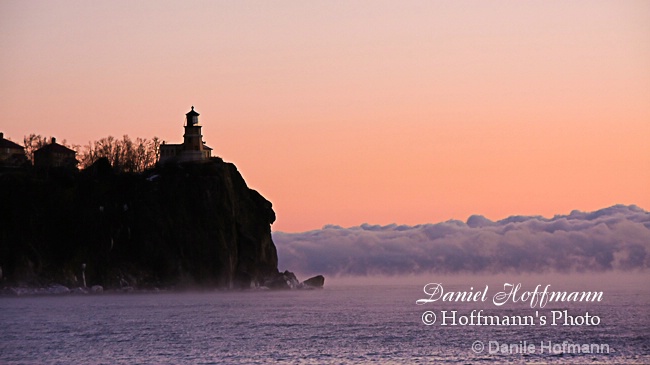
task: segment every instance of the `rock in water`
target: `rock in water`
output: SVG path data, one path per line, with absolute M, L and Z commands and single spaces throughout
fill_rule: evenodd
M 324 285 L 325 278 L 321 275 L 318 275 L 304 281 L 302 284 L 303 287 L 322 288 Z
M 296 277 L 294 273 L 287 271 L 277 274 L 265 281 L 265 286 L 271 289 L 295 289 L 299 287 L 299 282 Z
M 88 294 L 88 290 L 85 288 L 79 287 L 74 288 L 70 289 L 70 293 L 77 294 Z
M 298 279 L 297 278 L 294 273 L 287 270 L 284 271 L 286 272 L 282 273 L 282 275 L 291 289 L 294 289 L 298 287 L 299 283 Z
M 67 294 L 71 292 L 70 289 L 60 284 L 52 284 L 46 289 L 46 293 L 51 294 Z

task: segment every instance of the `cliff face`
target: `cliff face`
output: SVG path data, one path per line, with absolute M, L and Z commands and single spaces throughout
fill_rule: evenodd
M 249 189 L 234 165 L 213 157 L 209 163 L 164 166 L 145 175 L 113 174 L 107 161 L 100 161 L 90 168 L 81 172 L 51 170 L 46 176 L 27 173 L 0 176 L 0 225 L 0 264 L 6 281 L 33 284 L 54 281 L 72 286 L 82 284 L 84 275 L 88 286 L 97 284 L 110 287 L 133 286 L 204 285 L 224 287 L 246 287 L 277 276 L 277 253 L 271 237 L 270 225 L 276 219 L 271 203 L 254 190 Z

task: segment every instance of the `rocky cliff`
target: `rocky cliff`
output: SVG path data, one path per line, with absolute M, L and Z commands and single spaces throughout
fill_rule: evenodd
M 55 282 L 70 286 L 93 285 L 97 284 L 107 287 L 187 286 L 246 287 L 282 278 L 277 269 L 277 252 L 271 237 L 270 225 L 276 220 L 272 205 L 256 191 L 249 188 L 235 166 L 213 157 L 210 162 L 164 166 L 143 174 L 115 174 L 106 160 L 100 160 L 85 171 L 53 170 L 39 173 L 28 171 L 0 175 L 0 261 L 4 282 L 40 285 Z

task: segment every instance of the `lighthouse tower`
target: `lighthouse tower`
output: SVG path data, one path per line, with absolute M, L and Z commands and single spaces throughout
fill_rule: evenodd
M 190 160 L 195 161 L 204 159 L 202 135 L 201 132 L 201 127 L 198 120 L 199 113 L 194 110 L 194 106 L 192 106 L 191 111 L 186 114 L 186 121 L 183 146 L 183 160 L 190 161 Z

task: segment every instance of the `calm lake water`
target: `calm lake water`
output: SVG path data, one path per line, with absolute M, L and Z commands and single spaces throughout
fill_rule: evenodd
M 524 281 L 497 279 L 490 283 L 486 303 L 433 303 L 416 306 L 415 301 L 424 297 L 423 286 L 428 282 L 445 281 L 433 279 L 405 279 L 399 282 L 376 280 L 366 284 L 333 280 L 323 290 L 129 294 L 117 295 L 26 297 L 0 297 L 0 364 L 263 364 L 267 363 L 340 364 L 379 363 L 383 364 L 472 363 L 508 362 L 581 363 L 650 363 L 650 288 L 642 275 L 636 282 L 622 285 L 587 279 L 577 284 L 564 284 L 570 291 L 603 290 L 603 301 L 597 303 L 549 304 L 544 308 L 531 309 L 529 304 L 519 303 L 497 307 L 492 304 L 492 296 L 503 289 L 504 281 L 521 282 L 525 290 L 533 290 L 536 284 L 547 284 L 541 279 Z M 456 310 L 458 315 L 470 315 L 471 311 L 481 309 L 487 314 L 501 316 L 548 315 L 553 310 L 568 310 L 569 314 L 599 316 L 600 324 L 592 326 L 535 325 L 528 326 L 440 326 L 441 312 Z M 609 353 L 553 352 L 553 345 L 561 346 L 563 342 L 570 344 L 608 344 Z M 483 288 L 486 284 L 476 277 L 446 284 L 445 291 Z M 498 351 L 503 344 L 514 350 L 519 345 L 536 346 L 532 353 Z M 423 313 L 429 310 L 437 314 L 439 321 L 429 327 L 422 322 Z M 553 289 L 562 287 L 563 280 L 555 279 Z M 482 350 L 476 341 L 480 341 L 485 346 Z

